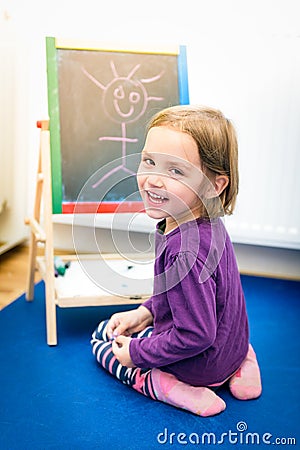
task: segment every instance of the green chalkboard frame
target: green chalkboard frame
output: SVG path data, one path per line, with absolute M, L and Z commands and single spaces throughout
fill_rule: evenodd
M 175 55 L 177 62 L 178 96 L 180 104 L 189 104 L 188 80 L 186 46 L 175 46 L 171 49 L 152 49 L 138 49 L 136 48 L 120 49 L 115 46 L 99 46 L 99 45 L 62 41 L 54 37 L 46 37 L 47 80 L 48 94 L 48 110 L 50 121 L 49 125 L 50 135 L 51 159 L 52 195 L 52 206 L 53 214 L 70 213 L 78 212 L 82 213 L 109 212 L 114 212 L 118 207 L 118 212 L 133 212 L 141 210 L 141 202 L 129 202 L 128 206 L 120 208 L 118 203 L 110 202 L 102 202 L 100 206 L 94 202 L 85 202 L 78 207 L 78 202 L 70 201 L 64 201 L 63 196 L 63 181 L 62 160 L 60 108 L 58 62 L 58 51 L 64 49 L 85 50 L 98 50 L 102 52 L 109 51 L 109 52 L 136 53 L 170 54 Z

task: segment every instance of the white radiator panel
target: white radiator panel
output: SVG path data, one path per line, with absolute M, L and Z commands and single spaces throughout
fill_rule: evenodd
M 201 57 L 195 68 L 196 55 L 199 49 L 190 49 L 188 62 L 190 79 L 191 102 L 206 104 L 219 108 L 233 121 L 238 133 L 239 147 L 240 189 L 236 209 L 232 217 L 226 217 L 225 222 L 233 240 L 239 243 L 264 245 L 300 249 L 300 209 L 299 205 L 300 185 L 299 167 L 300 161 L 300 36 L 287 34 L 263 36 L 257 36 L 253 33 L 240 41 L 233 38 L 225 37 L 223 42 L 203 40 L 201 47 Z

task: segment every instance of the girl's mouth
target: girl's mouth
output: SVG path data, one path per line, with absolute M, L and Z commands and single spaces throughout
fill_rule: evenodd
M 146 191 L 148 198 L 152 204 L 160 205 L 167 201 L 169 199 L 165 197 L 157 194 L 151 191 Z

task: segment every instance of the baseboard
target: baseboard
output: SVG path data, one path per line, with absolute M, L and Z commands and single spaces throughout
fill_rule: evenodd
M 234 246 L 240 272 L 244 274 L 263 276 L 278 278 L 300 280 L 300 251 L 298 250 L 262 246 L 258 246 L 245 244 L 234 244 Z

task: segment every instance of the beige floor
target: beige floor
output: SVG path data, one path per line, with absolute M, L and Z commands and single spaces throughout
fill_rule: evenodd
M 15 300 L 26 291 L 29 260 L 29 246 L 24 244 L 16 247 L 7 252 L 0 255 L 0 310 Z M 71 252 L 67 252 L 62 250 L 55 250 L 55 255 L 63 255 Z M 37 248 L 37 255 L 43 255 L 45 249 L 41 248 Z M 35 282 L 40 281 L 41 277 L 37 270 L 35 277 Z
M 0 310 L 24 293 L 26 289 L 26 284 L 28 264 L 28 255 L 29 249 L 26 245 L 21 245 L 1 255 L 0 256 Z M 40 280 L 38 273 L 36 276 L 36 281 Z

